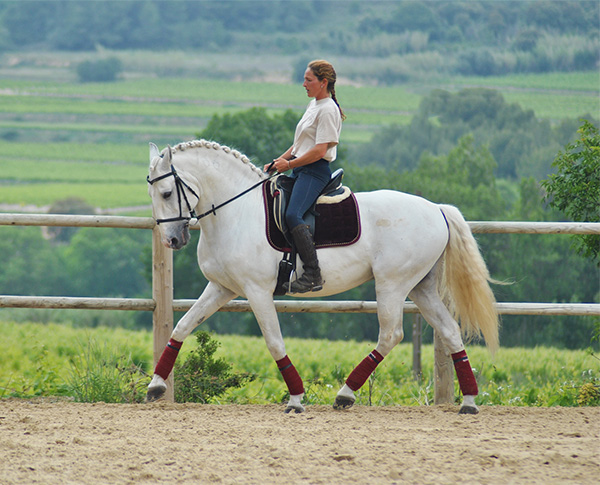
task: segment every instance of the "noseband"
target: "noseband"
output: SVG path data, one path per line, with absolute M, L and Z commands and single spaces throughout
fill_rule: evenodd
M 180 178 L 172 163 L 170 172 L 152 179 L 147 175 L 147 181 L 151 186 L 156 182 L 164 179 L 173 175 L 175 181 L 177 193 L 179 210 L 179 217 L 160 219 L 156 219 L 157 225 L 162 223 L 180 221 L 189 221 L 193 219 L 199 220 L 211 214 L 216 215 L 216 210 L 230 203 L 271 179 L 279 174 L 276 172 L 272 173 L 265 179 L 255 184 L 234 197 L 216 206 L 212 205 L 211 209 L 202 214 L 197 215 L 189 202 L 184 189 L 187 188 L 199 201 L 199 196 L 195 193 L 193 189 Z M 190 215 L 189 217 L 183 216 L 181 201 L 182 197 L 186 204 Z
M 179 221 L 189 221 L 192 219 L 198 219 L 193 208 L 189 202 L 184 189 L 188 189 L 199 201 L 199 197 L 191 187 L 182 180 L 175 169 L 175 168 L 171 163 L 171 172 L 165 174 L 161 176 L 151 179 L 147 175 L 147 181 L 151 186 L 156 182 L 171 176 L 174 177 L 178 201 L 179 211 L 179 216 L 177 217 L 160 219 L 156 219 L 156 224 Z M 188 217 L 183 216 L 182 203 L 182 197 L 187 206 L 190 216 Z

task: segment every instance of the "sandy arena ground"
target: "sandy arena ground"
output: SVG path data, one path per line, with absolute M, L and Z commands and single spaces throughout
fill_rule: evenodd
M 283 414 L 283 406 L 170 404 L 166 403 L 131 405 L 0 400 L 0 484 L 195 484 L 200 483 L 313 484 L 386 484 L 390 483 L 439 484 L 477 483 L 486 484 L 597 484 L 600 476 L 600 408 L 553 408 L 483 407 L 479 415 L 457 415 L 457 406 L 409 407 L 355 407 L 346 411 L 334 411 L 330 406 L 308 406 L 306 414 Z

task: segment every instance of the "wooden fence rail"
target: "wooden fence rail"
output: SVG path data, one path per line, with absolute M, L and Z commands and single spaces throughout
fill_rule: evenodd
M 0 307 L 27 308 L 62 309 L 128 310 L 133 311 L 155 311 L 156 304 L 153 299 L 113 298 L 21 296 L 5 295 L 0 295 Z M 339 300 L 332 301 L 298 300 L 276 300 L 275 305 L 278 313 L 362 313 L 373 314 L 377 312 L 377 303 L 373 301 Z M 512 303 L 498 302 L 497 307 L 498 313 L 504 315 L 541 315 L 556 316 L 561 315 L 584 316 L 600 316 L 600 304 L 544 303 Z M 229 312 L 252 312 L 249 303 L 245 300 L 233 300 L 218 311 Z M 173 311 L 185 312 L 190 309 L 196 300 L 188 299 L 173 300 Z M 404 313 L 415 314 L 420 312 L 414 303 L 407 302 L 404 309 Z
M 0 307 L 122 310 L 153 311 L 154 365 L 158 360 L 173 330 L 173 311 L 187 311 L 196 300 L 173 300 L 173 272 L 172 251 L 167 249 L 161 244 L 159 231 L 153 218 L 116 216 L 33 214 L 15 214 L 5 213 L 0 215 L 0 225 L 21 226 L 103 227 L 153 230 L 152 248 L 152 299 L 63 297 L 25 296 L 0 295 Z M 473 221 L 468 223 L 474 233 L 564 234 L 600 234 L 600 223 L 492 222 Z M 277 312 L 308 313 L 377 313 L 376 301 L 283 301 L 275 301 Z M 513 303 L 498 303 L 499 314 L 540 315 L 600 315 L 600 304 Z M 434 334 L 435 362 L 434 369 L 435 403 L 452 402 L 454 390 L 453 379 L 454 375 L 452 363 L 438 338 Z M 223 307 L 220 311 L 243 312 L 251 311 L 248 302 L 243 300 L 234 300 Z M 405 313 L 419 313 L 415 305 L 407 301 Z M 174 400 L 171 374 L 167 400 Z

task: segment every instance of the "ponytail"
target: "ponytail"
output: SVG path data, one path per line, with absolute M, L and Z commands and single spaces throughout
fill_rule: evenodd
M 314 60 L 308 64 L 308 68 L 310 68 L 320 81 L 327 80 L 327 88 L 330 93 L 332 98 L 338 107 L 342 121 L 346 119 L 346 117 L 336 97 L 335 90 L 335 84 L 337 76 L 332 64 L 327 61 L 321 60 Z
M 343 111 L 336 97 L 335 92 L 335 88 L 332 88 L 331 91 L 331 95 L 333 100 L 338 107 L 338 109 L 339 109 L 342 121 L 346 120 L 346 116 Z

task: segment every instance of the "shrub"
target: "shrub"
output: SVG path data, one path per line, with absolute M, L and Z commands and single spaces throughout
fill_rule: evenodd
M 194 402 L 207 403 L 223 394 L 230 388 L 241 388 L 247 383 L 256 379 L 257 375 L 250 373 L 235 373 L 231 371 L 232 366 L 222 358 L 216 359 L 212 357 L 220 345 L 218 341 L 212 339 L 209 333 L 201 331 L 196 334 L 198 347 L 191 351 L 184 363 L 180 366 L 176 366 L 175 373 L 175 402 Z
M 580 387 L 578 392 L 577 403 L 581 406 L 596 406 L 600 405 L 600 386 L 595 385 L 591 382 L 589 382 L 584 384 Z
M 96 61 L 84 61 L 77 66 L 77 72 L 80 82 L 114 82 L 122 71 L 122 63 L 118 58 L 113 57 Z
M 82 344 L 83 352 L 71 360 L 71 373 L 66 385 L 67 393 L 74 398 L 76 402 L 132 403 L 143 401 L 149 378 L 141 368 L 133 362 L 131 355 L 124 355 L 110 349 L 106 343 L 104 347 L 99 346 L 94 339 L 90 339 L 85 347 Z

